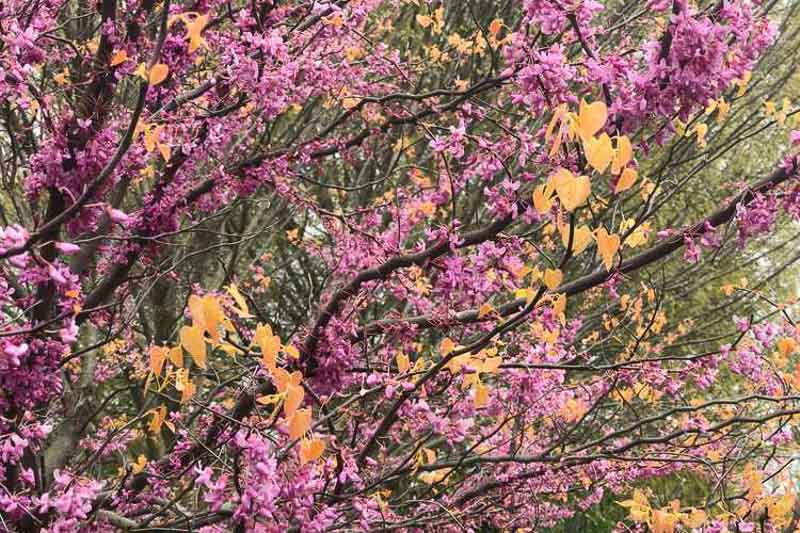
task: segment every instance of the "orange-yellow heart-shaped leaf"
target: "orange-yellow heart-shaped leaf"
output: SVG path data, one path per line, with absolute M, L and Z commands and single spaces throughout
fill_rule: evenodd
M 189 41 L 189 53 L 193 52 L 205 42 L 201 34 L 207 23 L 209 18 L 208 15 L 198 15 L 191 21 L 185 22 L 187 34 Z
M 582 225 L 574 228 L 573 233 L 572 252 L 574 255 L 578 255 L 587 248 L 593 239 L 591 230 L 586 225 Z M 562 225 L 560 230 L 563 243 L 565 247 L 569 245 L 569 240 L 570 226 L 567 224 Z
M 551 138 L 559 121 L 563 118 L 566 113 L 567 109 L 567 104 L 561 104 L 555 109 L 552 117 L 546 129 L 545 135 L 545 139 L 548 140 Z
M 304 391 L 303 387 L 298 385 L 288 384 L 286 390 L 286 398 L 284 404 L 284 412 L 287 417 L 291 417 L 301 405 L 304 398 Z
M 300 444 L 300 463 L 302 465 L 320 458 L 326 447 L 325 441 L 319 438 L 314 438 L 312 439 L 303 439 Z
M 540 214 L 544 214 L 549 211 L 553 204 L 553 200 L 551 195 L 552 191 L 548 191 L 544 185 L 540 185 L 534 189 L 533 196 L 533 201 L 534 207 Z
M 227 287 L 227 292 L 233 299 L 237 307 L 234 307 L 234 311 L 239 317 L 244 318 L 248 318 L 253 316 L 249 313 L 249 308 L 245 299 L 241 293 L 236 285 L 232 284 Z
M 128 55 L 126 50 L 122 49 L 115 52 L 112 57 L 110 62 L 110 66 L 114 67 L 124 62 L 128 59 Z
M 489 388 L 485 385 L 479 381 L 477 381 L 474 386 L 474 407 L 477 409 L 481 408 L 488 404 L 489 398 Z
M 503 25 L 503 20 L 501 19 L 493 19 L 489 26 L 489 32 L 492 37 L 495 37 L 499 32 Z
M 446 356 L 455 349 L 456 345 L 448 336 L 441 341 L 439 348 L 442 355 Z
M 619 194 L 619 193 L 629 189 L 636 181 L 638 177 L 638 174 L 636 170 L 632 168 L 626 168 L 622 173 L 619 178 L 615 188 L 615 194 Z
M 289 437 L 292 441 L 298 439 L 307 433 L 311 427 L 311 410 L 308 408 L 300 408 L 302 409 L 297 409 L 289 419 L 288 426 Z
M 149 350 L 150 366 L 151 370 L 156 376 L 160 375 L 169 351 L 167 347 L 151 346 Z
M 169 350 L 169 356 L 170 360 L 175 367 L 179 368 L 183 368 L 183 352 L 180 346 L 175 346 Z
M 187 304 L 191 318 L 194 324 L 199 326 L 205 329 L 205 321 L 203 301 L 201 297 L 193 293 L 189 298 Z
M 169 73 L 169 68 L 166 64 L 158 63 L 151 68 L 149 72 L 148 79 L 149 85 L 154 86 L 158 85 L 164 81 L 167 77 Z
M 399 372 L 404 373 L 408 371 L 410 367 L 410 361 L 408 355 L 402 352 L 398 352 L 395 357 Z
M 566 311 L 567 295 L 563 293 L 558 295 L 553 302 L 553 310 L 558 314 L 562 314 Z
M 495 309 L 493 307 L 490 303 L 486 302 L 481 305 L 479 309 L 478 318 L 481 319 L 493 313 L 495 313 Z
M 708 125 L 704 123 L 699 123 L 695 126 L 694 130 L 696 134 L 697 138 L 697 144 L 700 148 L 704 148 L 707 144 L 706 137 L 708 130 Z
M 289 372 L 282 368 L 277 368 L 273 369 L 272 374 L 273 380 L 275 383 L 277 390 L 282 393 L 287 391 L 287 390 L 290 385 L 299 386 L 301 385 L 303 376 L 301 371 L 295 371 L 290 374 Z
M 605 132 L 597 138 L 590 137 L 585 139 L 583 144 L 586 158 L 590 166 L 594 168 L 597 172 L 602 174 L 608 167 L 611 162 L 614 155 L 614 151 L 610 137 Z
M 252 342 L 260 347 L 262 355 L 261 362 L 266 369 L 272 371 L 275 369 L 277 362 L 277 356 L 281 349 L 280 337 L 273 335 L 272 328 L 268 325 L 261 324 L 257 325 L 255 334 Z
M 215 296 L 209 294 L 202 298 L 202 314 L 204 318 L 204 326 L 215 345 L 219 342 L 220 335 L 219 328 L 226 317 L 219 301 Z
M 797 344 L 795 340 L 789 337 L 784 337 L 779 339 L 776 344 L 780 353 L 784 357 L 786 357 L 792 353 L 797 349 Z
M 284 351 L 287 355 L 288 356 L 295 359 L 299 359 L 300 357 L 300 353 L 298 349 L 294 345 L 290 344 L 285 346 L 284 347 Z
M 206 346 L 203 329 L 196 325 L 191 326 L 183 326 L 180 331 L 180 338 L 181 344 L 192 357 L 195 363 L 202 369 L 206 369 Z
M 543 276 L 543 280 L 545 285 L 548 289 L 553 290 L 558 287 L 561 283 L 563 278 L 563 274 L 561 270 L 557 269 L 547 269 Z
M 148 81 L 147 67 L 145 63 L 140 63 L 137 67 L 133 73 L 133 75 L 137 76 L 144 80 L 144 81 Z
M 620 237 L 616 234 L 609 234 L 604 227 L 599 227 L 595 233 L 595 238 L 597 242 L 598 251 L 607 270 L 610 270 L 613 265 L 614 257 L 619 249 L 620 245 Z
M 583 99 L 580 104 L 577 124 L 580 136 L 583 138 L 588 138 L 594 136 L 606 123 L 608 116 L 608 112 L 606 104 L 600 100 L 589 104 Z
M 158 146 L 159 151 L 163 158 L 165 162 L 169 161 L 171 157 L 171 148 L 168 144 L 159 143 Z
M 617 138 L 617 145 L 612 165 L 612 174 L 619 174 L 622 169 L 624 169 L 631 160 L 633 156 L 633 150 L 632 145 L 628 137 L 623 135 Z
M 267 395 L 261 396 L 256 398 L 256 402 L 262 405 L 271 405 L 277 403 L 282 399 L 282 395 L 278 394 Z
M 561 168 L 551 176 L 550 181 L 553 185 L 560 200 L 561 204 L 566 210 L 571 212 L 585 203 L 591 191 L 591 184 L 587 176 L 581 176 L 575 177 L 569 170 Z

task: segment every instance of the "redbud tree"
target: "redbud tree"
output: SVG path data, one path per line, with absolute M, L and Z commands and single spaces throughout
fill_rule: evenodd
M 800 216 L 796 109 L 781 88 L 795 86 L 798 5 L 775 0 L 3 0 L 0 7 L 0 524 L 7 531 L 480 531 L 556 529 L 596 515 L 603 531 L 779 531 L 797 526 L 792 468 L 800 409 L 800 331 L 793 319 L 792 271 L 793 224 Z

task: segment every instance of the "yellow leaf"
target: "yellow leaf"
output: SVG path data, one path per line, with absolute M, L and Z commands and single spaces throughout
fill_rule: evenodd
M 249 311 L 249 308 L 245 299 L 238 289 L 236 285 L 232 284 L 227 287 L 227 292 L 233 299 L 237 305 L 234 309 L 238 316 L 242 318 L 247 318 L 252 316 Z
M 158 433 L 166 417 L 167 410 L 165 405 L 161 405 L 158 409 L 151 409 L 149 412 L 152 418 L 148 426 L 148 430 L 152 433 Z
M 112 57 L 110 62 L 110 66 L 114 67 L 128 60 L 128 56 L 127 51 L 122 49 L 115 52 Z
M 720 98 L 718 105 L 718 111 L 716 119 L 717 123 L 722 123 L 730 110 L 730 104 L 725 101 L 724 98 Z
M 132 73 L 136 76 L 137 76 L 141 77 L 144 81 L 148 81 L 147 68 L 145 63 L 140 63 L 137 67 L 137 69 Z
M 566 210 L 571 212 L 585 203 L 591 191 L 591 185 L 587 176 L 574 176 L 568 169 L 560 168 L 550 177 L 550 181 L 553 185 L 562 205 Z
M 169 357 L 174 366 L 178 368 L 183 368 L 183 354 L 182 350 L 180 346 L 175 346 L 169 350 Z
M 409 370 L 410 366 L 410 362 L 409 358 L 406 354 L 402 352 L 398 352 L 395 357 L 398 369 L 401 374 L 405 373 Z
M 745 71 L 741 79 L 735 80 L 735 84 L 738 86 L 738 90 L 736 96 L 739 97 L 743 96 L 745 93 L 749 82 L 752 78 L 752 71 Z
M 695 131 L 697 138 L 697 142 L 698 146 L 702 148 L 707 145 L 706 139 L 706 135 L 708 130 L 708 125 L 704 123 L 698 123 L 695 127 Z
M 663 510 L 654 510 L 652 514 L 652 529 L 653 533 L 672 533 L 675 531 L 675 527 L 679 520 L 679 515 L 675 513 L 671 513 Z
M 151 68 L 148 77 L 148 81 L 149 85 L 154 86 L 158 85 L 164 81 L 167 77 L 169 73 L 169 68 L 166 64 L 158 63 Z
M 553 200 L 551 196 L 551 192 L 544 185 L 540 185 L 534 189 L 533 196 L 533 203 L 535 208 L 540 214 L 544 214 L 549 211 L 552 206 Z
M 215 344 L 219 343 L 220 336 L 219 331 L 219 327 L 225 320 L 224 312 L 218 299 L 212 295 L 207 295 L 202 298 L 202 320 L 200 323 L 205 329 Z
M 656 184 L 650 181 L 645 178 L 640 186 L 640 195 L 643 200 L 646 201 L 653 195 L 656 190 L 657 186 Z
M 141 473 L 144 469 L 147 463 L 146 457 L 142 454 L 140 454 L 137 459 L 137 460 L 132 466 L 132 472 L 135 474 Z
M 558 132 L 555 136 L 553 143 L 547 156 L 552 159 L 559 151 L 561 147 L 563 140 L 563 123 Z
M 632 168 L 626 168 L 622 173 L 619 178 L 616 185 L 614 193 L 618 194 L 632 187 L 638 177 L 638 174 L 636 170 Z
M 578 421 L 585 413 L 587 408 L 582 401 L 576 400 L 574 398 L 570 398 L 560 409 L 559 413 L 566 421 L 573 422 Z
M 199 296 L 193 293 L 189 298 L 187 304 L 190 316 L 194 324 L 199 326 L 205 329 L 206 323 L 204 312 L 203 299 Z
M 161 134 L 162 126 L 153 126 L 145 124 L 143 127 L 144 131 L 144 141 L 145 147 L 148 152 L 154 151 L 156 147 Z
M 65 67 L 62 71 L 54 75 L 53 79 L 58 85 L 62 86 L 67 84 L 68 82 L 67 78 L 70 72 L 68 67 Z M 35 100 L 32 102 L 36 102 Z
M 196 364 L 202 369 L 206 369 L 206 345 L 203 331 L 198 325 L 192 326 L 183 326 L 180 331 L 180 338 L 181 344 L 191 356 Z
M 442 468 L 436 470 L 422 473 L 418 476 L 420 480 L 429 485 L 431 485 L 440 481 L 445 478 L 445 477 L 451 470 L 446 468 Z
M 303 439 L 300 444 L 300 463 L 303 465 L 311 461 L 319 459 L 322 455 L 325 449 L 325 441 L 319 438 L 314 438 L 312 439 Z
M 706 514 L 703 510 L 697 509 L 693 509 L 689 514 L 684 520 L 683 522 L 687 527 L 692 528 L 699 528 L 706 522 L 707 518 Z
M 168 353 L 167 347 L 151 346 L 149 350 L 150 366 L 151 370 L 156 376 L 160 375 L 163 368 L 164 363 Z
M 275 368 L 273 371 L 273 379 L 279 392 L 283 393 L 287 391 L 290 385 L 297 386 L 301 385 L 303 376 L 301 371 L 295 371 L 290 374 L 284 369 L 280 368 Z
M 478 316 L 479 319 L 481 319 L 488 315 L 492 314 L 495 310 L 492 305 L 487 302 L 487 303 L 482 304 L 479 309 Z
M 533 288 L 520 288 L 515 291 L 515 298 L 525 298 L 527 306 L 533 301 L 535 296 L 536 292 Z
M 477 409 L 484 407 L 488 403 L 489 397 L 489 389 L 479 381 L 475 384 L 474 391 L 474 407 Z
M 482 372 L 487 373 L 493 374 L 498 371 L 499 367 L 502 363 L 502 357 L 498 356 L 494 357 L 487 357 L 483 364 Z
M 650 227 L 649 223 L 645 222 L 637 226 L 629 236 L 626 239 L 625 243 L 627 246 L 634 247 L 640 246 L 646 244 Z M 623 219 L 631 222 L 628 227 L 632 227 L 636 222 L 632 219 Z
M 158 147 L 159 151 L 164 161 L 169 161 L 171 156 L 171 148 L 167 145 L 159 142 Z
M 777 342 L 777 346 L 779 351 L 783 357 L 786 357 L 795 351 L 797 347 L 797 345 L 794 339 L 787 337 L 782 337 Z
M 445 367 L 454 375 L 458 373 L 461 369 L 470 359 L 469 354 L 462 354 L 451 359 Z
M 439 7 L 433 11 L 433 19 L 434 23 L 433 30 L 434 34 L 438 34 L 442 31 L 444 24 L 444 7 Z
M 288 422 L 288 427 L 289 437 L 292 441 L 298 439 L 307 433 L 311 427 L 311 410 L 308 408 L 302 408 L 295 411 Z
M 612 173 L 616 175 L 620 173 L 628 164 L 632 160 L 633 154 L 633 150 L 632 145 L 628 137 L 623 135 L 617 138 L 617 145 L 612 166 Z
M 735 291 L 735 287 L 734 285 L 729 283 L 730 284 L 726 284 L 721 287 L 722 292 L 727 296 L 729 296 Z
M 585 100 L 582 100 L 579 107 L 578 122 L 577 126 L 581 137 L 585 139 L 594 136 L 606 123 L 608 116 L 607 105 L 601 101 L 596 101 L 588 105 Z
M 502 27 L 503 23 L 502 19 L 495 19 L 490 23 L 489 28 L 489 32 L 492 37 L 496 37 Z
M 597 138 L 591 137 L 586 137 L 583 144 L 586 158 L 590 166 L 594 168 L 597 172 L 602 174 L 608 167 L 614 156 L 614 152 L 610 138 L 605 132 Z
M 219 347 L 223 351 L 228 354 L 235 357 L 239 353 L 244 353 L 241 349 L 233 345 L 226 342 L 222 342 Z
M 429 448 L 423 448 L 419 458 L 420 464 L 433 464 L 437 460 L 437 456 L 436 451 Z M 424 455 L 424 461 L 422 460 Z
M 648 500 L 640 490 L 636 489 L 632 499 L 619 502 L 616 503 L 621 506 L 629 509 L 630 517 L 634 522 L 643 522 L 648 521 L 651 509 Z
M 193 52 L 205 42 L 201 34 L 208 21 L 208 15 L 197 15 L 192 22 L 185 22 L 187 34 L 189 41 L 189 53 Z
M 548 140 L 552 137 L 556 126 L 561 119 L 565 114 L 567 110 L 567 104 L 561 104 L 555 109 L 552 117 L 549 123 L 545 133 L 545 139 Z
M 574 228 L 573 232 L 572 253 L 577 255 L 584 251 L 592 241 L 592 234 L 590 229 L 585 224 Z M 561 226 L 561 233 L 562 241 L 565 247 L 569 244 L 569 239 L 570 227 L 567 223 Z
M 341 28 L 343 26 L 344 22 L 341 12 L 337 12 L 325 18 L 324 17 L 323 22 L 327 25 L 331 25 L 337 28 Z
M 454 350 L 456 345 L 448 336 L 441 341 L 439 348 L 442 355 L 446 356 Z
M 431 24 L 433 19 L 429 16 L 421 14 L 417 14 L 416 17 L 416 22 L 421 26 L 424 28 L 428 28 Z
M 547 269 L 544 274 L 543 279 L 544 283 L 548 289 L 553 290 L 557 288 L 560 285 L 563 278 L 563 273 L 558 269 Z
M 558 297 L 554 300 L 553 305 L 553 309 L 556 314 L 563 315 L 566 309 L 567 298 L 566 294 L 563 293 L 558 295 Z
M 291 417 L 301 405 L 304 398 L 304 391 L 303 386 L 297 385 L 287 383 L 286 398 L 284 405 L 284 412 L 286 417 Z
M 595 240 L 596 238 L 599 253 L 607 270 L 610 270 L 613 265 L 615 256 L 620 246 L 620 239 L 619 235 L 613 234 L 608 234 L 604 227 L 599 227 L 595 233 Z
M 176 373 L 175 384 L 175 388 L 182 393 L 181 398 L 181 403 L 184 403 L 192 397 L 194 393 L 194 385 L 189 376 L 189 372 L 185 369 L 179 369 Z
M 256 402 L 262 405 L 271 405 L 280 402 L 283 396 L 280 394 L 270 394 L 272 395 L 267 395 L 256 398 Z
M 261 361 L 264 367 L 270 371 L 274 370 L 277 363 L 277 356 L 281 348 L 280 338 L 273 333 L 270 325 L 259 324 L 256 328 L 253 343 L 260 347 L 262 355 Z
M 295 359 L 299 359 L 300 358 L 300 354 L 299 350 L 293 345 L 291 344 L 284 347 L 284 349 L 285 353 L 290 357 Z

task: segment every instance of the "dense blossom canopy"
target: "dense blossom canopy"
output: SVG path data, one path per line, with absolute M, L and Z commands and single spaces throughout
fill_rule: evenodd
M 790 26 L 793 14 L 777 15 L 784 2 L 752 0 L 469 0 L 7 0 L 0 2 L 0 301 L 0 518 L 11 531 L 134 531 L 541 530 L 613 501 L 623 530 L 779 531 L 792 525 L 796 489 L 787 480 L 800 408 L 800 372 L 794 370 L 800 339 L 788 299 L 776 300 L 733 273 L 752 246 L 800 219 L 799 142 L 792 102 L 752 96 L 770 75 L 763 59 Z M 757 175 L 722 166 L 713 180 L 701 173 L 760 128 L 778 129 L 781 155 Z M 677 477 L 701 483 L 704 495 L 658 496 L 650 484 Z M 687 278 L 715 286 L 715 308 L 691 308 Z M 719 298 L 748 300 L 749 315 L 737 316 Z M 742 108 L 754 122 L 727 128 Z M 751 260 L 767 271 L 776 265 L 762 257 Z

